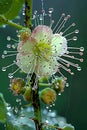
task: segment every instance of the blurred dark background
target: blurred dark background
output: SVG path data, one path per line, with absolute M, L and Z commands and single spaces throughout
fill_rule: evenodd
M 87 0 L 44 0 L 44 8 L 47 9 L 52 7 L 54 10 L 53 17 L 55 21 L 56 22 L 62 13 L 69 14 L 71 15 L 71 18 L 70 23 L 74 22 L 77 24 L 77 28 L 78 28 L 80 32 L 78 35 L 78 41 L 74 42 L 74 46 L 81 47 L 79 46 L 84 46 L 85 50 L 84 55 L 84 62 L 79 65 L 82 67 L 82 71 L 80 72 L 76 71 L 76 69 L 72 69 L 75 73 L 74 77 L 67 74 L 68 78 L 69 87 L 64 89 L 66 90 L 64 92 L 60 97 L 59 95 L 56 104 L 56 109 L 58 114 L 62 116 L 66 117 L 68 123 L 70 123 L 75 126 L 75 129 L 78 130 L 87 130 L 87 84 L 86 86 L 87 78 L 87 36 Z M 8 74 L 10 71 L 10 69 L 9 69 L 4 73 L 2 73 L 1 68 L 6 65 L 11 63 L 12 58 L 8 58 L 4 60 L 1 59 L 2 52 L 6 49 L 6 44 L 10 43 L 6 40 L 7 36 L 10 36 L 14 38 L 15 39 L 17 39 L 16 34 L 16 30 L 12 27 L 8 27 L 8 26 L 5 28 L 0 28 L 0 92 L 2 92 L 7 102 L 11 104 L 12 107 L 15 103 L 16 96 L 15 98 L 12 93 L 9 90 L 9 83 Z M 33 10 L 35 9 L 39 11 L 41 8 L 41 1 L 39 0 L 34 0 L 33 5 Z M 0 130 L 4 130 L 3 126 L 1 124 L 0 126 Z M 23 19 L 19 20 L 15 20 L 18 22 L 18 21 L 22 23 L 23 23 Z

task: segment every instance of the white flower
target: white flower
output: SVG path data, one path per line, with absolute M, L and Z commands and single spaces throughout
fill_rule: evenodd
M 50 27 L 43 25 L 38 25 L 33 31 L 31 35 L 28 40 L 24 43 L 20 42 L 18 45 L 18 51 L 19 53 L 17 55 L 17 64 L 22 71 L 29 74 L 34 72 L 39 76 L 53 75 L 54 74 L 58 71 L 58 57 L 62 56 L 63 54 L 67 52 L 67 42 L 66 38 L 65 38 L 59 34 L 53 34 L 53 33 Z

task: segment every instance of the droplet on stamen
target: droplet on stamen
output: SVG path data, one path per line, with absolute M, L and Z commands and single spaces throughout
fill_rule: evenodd
M 11 37 L 9 36 L 7 36 L 7 40 L 10 41 L 11 39 Z
M 4 67 L 2 67 L 2 71 L 5 72 L 6 70 L 6 68 Z
M 13 74 L 11 73 L 9 73 L 8 76 L 10 79 L 13 78 Z
M 77 68 L 78 71 L 81 71 L 81 67 L 79 65 Z
M 84 47 L 80 47 L 80 51 L 84 52 L 82 51 L 84 51 Z

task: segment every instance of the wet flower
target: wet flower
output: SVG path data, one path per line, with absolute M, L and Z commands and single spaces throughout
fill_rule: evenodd
M 33 18 L 33 23 L 32 21 L 33 27 L 30 33 L 30 30 L 26 28 L 20 31 L 20 37 L 18 43 L 17 50 L 13 51 L 12 50 L 8 51 L 5 50 L 3 53 L 2 57 L 3 59 L 12 56 L 16 56 L 15 61 L 13 61 L 13 63 L 7 66 L 3 67 L 2 66 L 2 71 L 6 71 L 6 69 L 14 65 L 18 65 L 18 69 L 13 72 L 8 74 L 9 79 L 10 78 L 13 78 L 13 75 L 18 71 L 21 69 L 24 73 L 29 74 L 27 75 L 34 73 L 39 77 L 55 76 L 56 72 L 59 76 L 62 76 L 65 80 L 67 79 L 65 75 L 63 74 L 62 70 L 66 71 L 72 75 L 74 74 L 71 69 L 72 66 L 76 68 L 79 72 L 81 69 L 81 68 L 77 62 L 74 63 L 72 60 L 83 62 L 83 59 L 78 57 L 83 55 L 84 48 L 82 47 L 76 47 L 71 45 L 70 47 L 69 42 L 71 41 L 75 41 L 77 40 L 77 36 L 70 37 L 74 34 L 76 34 L 76 36 L 79 32 L 78 28 L 71 32 L 70 31 L 74 26 L 75 28 L 75 23 L 70 24 L 66 29 L 65 26 L 67 22 L 70 17 L 70 15 L 67 15 L 67 16 L 63 13 L 56 24 L 55 26 L 55 22 L 52 18 L 52 14 L 54 10 L 53 8 L 49 8 L 48 13 L 46 14 L 44 9 L 42 9 L 42 13 L 38 15 L 38 11 L 34 11 Z M 49 25 L 46 24 L 46 19 L 50 21 Z M 10 48 L 14 46 L 8 46 Z M 74 56 L 77 55 L 79 56 Z M 70 58 L 70 62 L 69 60 Z
M 47 88 L 43 89 L 40 93 L 40 98 L 45 104 L 49 105 L 53 104 L 53 103 L 56 99 L 56 93 L 53 89 L 49 88 Z
M 11 83 L 10 88 L 16 96 L 17 95 L 18 95 L 22 93 L 25 86 L 25 81 L 23 79 L 19 78 L 16 78 L 12 79 Z

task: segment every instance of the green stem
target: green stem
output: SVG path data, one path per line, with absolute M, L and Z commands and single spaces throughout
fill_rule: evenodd
M 35 121 L 34 119 L 36 130 L 42 130 L 42 123 L 41 110 L 39 96 L 39 87 L 37 85 L 36 80 L 36 76 L 33 72 L 33 74 L 31 78 L 32 94 L 32 102 L 34 110 Z M 34 88 L 35 88 L 35 89 L 34 90 Z
M 38 86 L 41 87 L 48 87 L 52 85 L 53 84 L 42 83 L 38 83 Z
M 24 27 L 18 24 L 8 20 L 9 19 L 7 19 L 2 15 L 0 15 L 0 21 L 4 23 L 5 24 L 7 24 L 16 28 L 20 30 L 23 28 L 24 28 Z
M 31 29 L 32 29 L 32 2 L 33 4 L 32 0 L 25 0 L 25 19 L 24 23 L 25 21 L 25 26 Z

